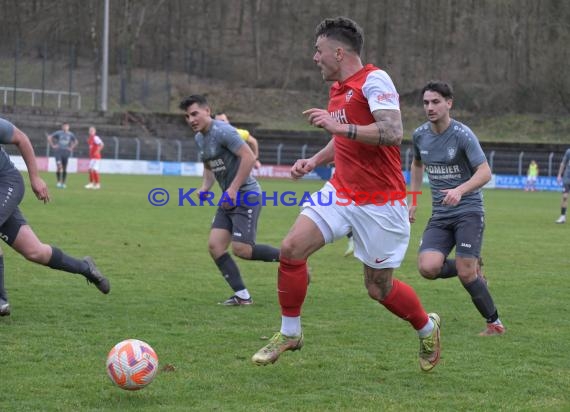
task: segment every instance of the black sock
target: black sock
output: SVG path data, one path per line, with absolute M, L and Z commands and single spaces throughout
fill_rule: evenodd
M 62 173 L 62 182 L 65 183 L 67 174 L 66 170 L 65 169 Z
M 279 260 L 280 250 L 276 248 L 269 245 L 253 245 L 252 250 L 252 255 L 251 260 L 259 260 L 267 262 L 278 262 Z
M 0 255 L 0 298 L 6 301 L 8 300 L 7 295 L 7 293 L 4 286 L 4 262 L 3 255 Z
M 56 171 L 56 175 L 58 183 L 61 181 L 61 173 L 60 171 Z
M 456 261 L 455 259 L 445 259 L 441 270 L 439 275 L 436 277 L 441 278 L 448 278 L 455 277 L 457 276 L 457 272 Z
M 498 313 L 485 282 L 481 277 L 477 276 L 475 280 L 468 284 L 463 285 L 470 295 L 475 306 L 480 313 L 486 320 L 489 323 L 496 321 L 498 318 Z
M 353 234 L 351 230 L 347 235 L 346 235 L 348 239 L 351 239 L 353 236 Z
M 567 210 L 568 209 L 564 207 L 562 208 L 561 209 L 561 215 L 566 215 Z
M 55 246 L 51 246 L 52 250 L 52 255 L 47 265 L 49 268 L 65 271 L 71 273 L 81 274 L 85 276 L 89 275 L 90 273 L 89 265 L 84 260 L 80 260 L 69 256 Z
M 246 288 L 241 276 L 239 269 L 237 265 L 231 256 L 227 252 L 214 261 L 215 262 L 223 276 L 226 281 L 235 293 Z

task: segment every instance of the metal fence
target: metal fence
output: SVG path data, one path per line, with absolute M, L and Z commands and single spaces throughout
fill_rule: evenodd
M 103 152 L 103 158 L 116 159 L 157 161 L 190 162 L 199 161 L 196 147 L 192 138 L 168 139 L 141 137 L 130 138 L 126 137 L 103 137 L 105 145 Z M 528 165 L 532 159 L 538 163 L 541 176 L 556 176 L 564 153 L 533 151 L 535 152 L 491 150 L 485 154 L 493 173 L 524 176 L 527 171 Z M 297 159 L 311 157 L 323 147 L 316 145 L 287 143 L 283 142 L 260 142 L 260 161 L 265 164 L 282 165 L 292 165 Z M 402 146 L 401 151 L 402 170 L 410 170 L 413 157 L 413 152 L 411 146 Z M 80 144 L 73 153 L 75 157 L 88 158 L 88 149 L 86 144 Z M 36 154 L 48 156 L 53 154 L 48 144 L 42 142 L 43 147 L 36 144 Z M 6 145 L 5 149 L 10 154 L 19 154 L 16 148 L 12 145 Z

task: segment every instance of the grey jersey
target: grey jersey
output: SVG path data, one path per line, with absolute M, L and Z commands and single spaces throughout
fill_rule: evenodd
M 4 119 L 0 118 L 0 144 L 8 144 L 12 143 L 13 136 L 14 130 L 14 125 L 8 121 Z M 5 151 L 3 147 L 0 147 L 0 174 L 8 170 L 15 169 L 14 165 L 11 161 L 8 154 Z
M 452 119 L 449 127 L 441 134 L 436 134 L 432 130 L 428 121 L 416 129 L 413 136 L 414 157 L 425 165 L 431 188 L 433 214 L 443 215 L 449 217 L 471 212 L 483 212 L 483 197 L 480 189 L 463 195 L 459 204 L 454 207 L 441 204 L 446 194 L 440 190 L 455 188 L 470 179 L 478 166 L 487 161 L 475 134 L 466 126 L 459 122 Z
M 70 150 L 72 142 L 76 141 L 75 135 L 71 132 L 66 132 L 61 130 L 52 134 L 52 140 L 59 150 Z
M 234 127 L 227 123 L 217 120 L 213 120 L 210 129 L 204 133 L 197 133 L 195 136 L 195 141 L 198 147 L 200 160 L 213 172 L 218 183 L 223 191 L 226 191 L 236 176 L 240 163 L 240 158 L 236 155 L 241 146 L 245 144 Z M 260 192 L 261 189 L 256 179 L 250 175 L 246 180 L 239 190 L 243 192 L 250 191 Z
M 570 149 L 567 149 L 564 155 L 562 160 L 562 164 L 564 165 L 563 175 L 562 176 L 563 180 L 563 184 L 570 185 Z

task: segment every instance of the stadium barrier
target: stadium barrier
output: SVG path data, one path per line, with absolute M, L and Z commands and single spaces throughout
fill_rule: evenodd
M 105 174 L 167 175 L 178 176 L 202 176 L 204 165 L 200 162 L 173 162 L 130 160 L 101 159 L 100 173 Z M 490 189 L 513 189 L 524 190 L 526 183 L 526 176 L 493 174 L 491 181 L 484 187 Z M 276 165 L 265 165 L 258 169 L 254 169 L 252 174 L 256 177 L 267 178 L 290 178 L 290 166 Z M 562 191 L 562 187 L 557 181 L 555 176 L 538 177 L 535 187 L 539 191 Z M 89 159 L 83 158 L 70 158 L 67 169 L 68 173 L 86 173 L 88 169 Z M 333 168 L 329 167 L 319 167 L 304 177 L 307 179 L 320 180 L 327 180 L 332 176 Z M 37 157 L 37 163 L 39 171 L 56 172 L 56 165 L 54 157 Z M 28 170 L 22 157 L 14 155 L 10 157 L 16 168 L 22 171 Z M 410 171 L 402 171 L 407 184 L 410 180 Z M 424 175 L 423 182 L 428 184 L 427 175 Z

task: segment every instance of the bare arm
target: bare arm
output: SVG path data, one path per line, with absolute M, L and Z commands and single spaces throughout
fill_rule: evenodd
M 327 145 L 313 156 L 308 159 L 298 159 L 292 167 L 290 172 L 293 179 L 297 179 L 302 178 L 305 174 L 309 173 L 313 170 L 318 166 L 331 163 L 334 159 L 334 143 L 332 138 Z
M 410 189 L 410 193 L 416 193 L 420 192 L 421 187 L 423 179 L 424 164 L 421 161 L 414 158 L 412 162 L 411 168 Z M 408 200 L 408 209 L 409 219 L 410 223 L 414 223 L 416 220 L 415 214 L 417 207 L 415 194 L 413 198 Z
M 47 203 L 50 200 L 47 186 L 41 177 L 39 176 L 36 161 L 36 159 L 33 147 L 27 135 L 14 126 L 14 131 L 12 141 L 11 143 L 17 147 L 26 165 L 28 172 L 31 186 L 37 198 Z
M 563 174 L 565 169 L 566 164 L 563 160 L 563 162 L 561 162 L 558 173 L 557 178 L 558 181 L 561 181 L 562 177 Z
M 250 174 L 255 163 L 255 157 L 252 151 L 249 146 L 245 144 L 241 146 L 236 154 L 240 159 L 240 163 L 235 177 L 227 191 L 231 190 L 237 192 L 246 180 Z
M 490 181 L 492 176 L 491 169 L 486 161 L 478 166 L 472 177 L 464 183 L 453 189 L 441 190 L 446 193 L 446 195 L 442 202 L 442 204 L 455 206 L 460 202 L 462 195 L 471 192 L 480 188 Z
M 198 192 L 204 192 L 209 191 L 213 185 L 215 181 L 215 176 L 213 172 L 204 165 L 202 185 Z
M 373 114 L 375 122 L 368 125 L 343 124 L 334 119 L 326 110 L 313 108 L 303 112 L 308 118 L 311 124 L 323 128 L 332 134 L 339 136 L 343 136 L 349 139 L 372 145 L 378 145 L 393 146 L 400 145 L 403 138 L 403 127 L 401 118 L 401 114 L 399 110 L 376 110 Z

